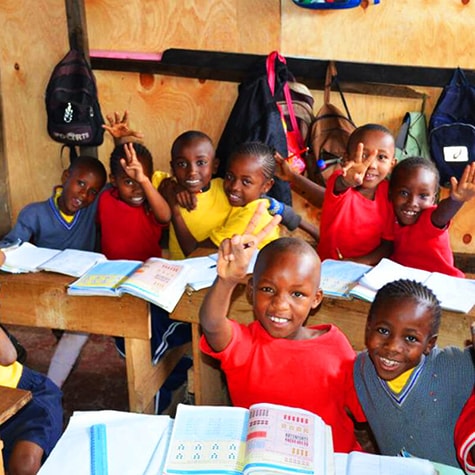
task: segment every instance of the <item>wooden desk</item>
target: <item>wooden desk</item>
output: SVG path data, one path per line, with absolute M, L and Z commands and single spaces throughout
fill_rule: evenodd
M 201 354 L 198 344 L 200 335 L 199 322 L 199 309 L 207 290 L 205 289 L 198 292 L 189 293 L 184 295 L 171 315 L 174 319 L 192 323 L 193 367 L 193 385 L 196 404 L 221 404 L 226 403 L 226 394 L 223 390 L 222 377 L 217 362 L 208 356 Z M 312 325 L 324 323 L 332 323 L 338 326 L 348 337 L 354 349 L 358 351 L 364 349 L 364 329 L 370 304 L 360 300 L 347 300 L 324 297 L 322 304 L 310 316 L 307 324 Z M 475 307 L 470 313 L 466 314 L 444 311 L 439 334 L 438 343 L 441 347 L 451 345 L 463 347 L 470 336 L 470 323 L 475 320 Z M 245 285 L 241 284 L 234 291 L 229 316 L 240 323 L 250 323 L 252 319 L 252 309 L 246 298 L 245 291 Z
M 153 399 L 159 389 L 176 364 L 189 348 L 189 344 L 172 349 L 157 365 L 152 366 L 150 345 L 151 331 L 149 305 L 146 301 L 127 295 L 120 298 L 71 296 L 66 294 L 66 287 L 74 278 L 54 273 L 42 272 L 23 274 L 10 274 L 0 273 L 0 323 L 45 328 L 53 328 L 114 336 L 121 336 L 125 339 L 127 379 L 130 411 L 153 413 Z
M 7 421 L 31 400 L 32 396 L 30 391 L 2 386 L 0 386 L 0 425 Z M 0 475 L 4 475 L 3 457 L 2 456 L 3 443 L 0 439 Z M 0 436 L 1 434 L 1 426 L 0 428 Z

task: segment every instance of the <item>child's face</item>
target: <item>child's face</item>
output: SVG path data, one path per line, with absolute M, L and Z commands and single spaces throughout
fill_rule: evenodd
M 252 155 L 236 155 L 231 160 L 224 178 L 224 190 L 231 206 L 241 207 L 259 198 L 264 194 L 268 192 L 273 183 L 273 179 L 266 178 L 262 170 L 261 161 Z
M 307 254 L 298 254 L 289 251 L 267 256 L 255 270 L 253 276 L 248 285 L 248 295 L 252 298 L 255 317 L 273 338 L 304 339 L 305 330 L 303 325 L 311 309 L 316 308 L 322 299 L 322 293 L 318 286 L 318 279 L 314 276 L 321 271 L 317 259 Z
M 434 346 L 437 338 L 433 333 L 432 328 L 434 315 L 432 310 L 425 305 L 418 302 L 414 299 L 390 299 L 377 307 L 371 319 L 366 325 L 365 341 L 368 352 L 377 373 L 381 379 L 391 381 L 420 363 L 423 354 L 428 354 Z
M 142 186 L 135 180 L 128 176 L 124 169 L 116 175 L 110 175 L 110 181 L 113 186 L 116 187 L 120 200 L 132 207 L 139 207 L 143 205 L 146 199 L 146 197 Z M 147 164 L 141 156 L 137 157 L 141 164 L 145 175 L 151 180 L 152 170 Z
M 366 130 L 361 133 L 357 139 L 351 142 L 351 148 L 349 151 L 349 157 L 353 157 L 356 151 L 357 146 L 359 142 L 364 143 L 363 158 L 371 154 L 372 151 L 377 150 L 377 155 L 366 171 L 361 188 L 366 189 L 376 189 L 379 184 L 387 177 L 396 163 L 395 154 L 395 146 L 393 137 L 389 134 L 383 131 L 377 130 Z
M 207 140 L 201 138 L 197 138 L 181 145 L 170 163 L 174 175 L 178 183 L 185 188 L 191 193 L 198 193 L 209 186 L 213 174 L 216 170 L 218 163 L 214 155 L 214 149 L 211 143 Z
M 395 214 L 398 220 L 399 224 L 406 226 L 416 223 L 419 218 L 422 211 L 430 207 L 435 203 L 437 190 L 438 187 L 436 177 L 432 171 L 424 167 L 416 167 L 397 174 L 392 180 L 390 192 L 390 198 L 392 202 Z
M 102 177 L 95 172 L 83 167 L 79 166 L 71 171 L 67 170 L 63 173 L 62 179 L 63 191 L 58 201 L 58 205 L 61 211 L 68 215 L 73 215 L 80 209 L 85 208 L 91 204 L 97 196 L 104 185 L 104 181 Z

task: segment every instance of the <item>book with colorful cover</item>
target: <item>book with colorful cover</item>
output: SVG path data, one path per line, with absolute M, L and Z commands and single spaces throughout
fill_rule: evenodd
M 94 295 L 112 296 L 119 297 L 125 293 L 130 294 L 148 301 L 168 311 L 172 312 L 188 286 L 194 290 L 194 285 L 201 288 L 210 286 L 216 277 L 216 262 L 210 256 L 203 256 L 176 261 L 160 258 L 151 258 L 144 262 L 125 260 L 110 260 L 98 263 L 82 276 L 68 286 L 67 293 L 71 295 L 89 296 Z
M 234 475 L 292 474 L 311 475 L 333 475 L 333 454 L 330 429 L 320 417 L 305 410 L 270 404 L 262 403 L 251 406 L 249 410 L 237 407 L 197 406 L 178 405 L 164 470 L 165 475 L 196 475 L 216 473 Z

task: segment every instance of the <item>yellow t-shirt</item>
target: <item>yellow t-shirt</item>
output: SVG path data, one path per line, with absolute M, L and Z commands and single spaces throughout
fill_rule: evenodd
M 61 195 L 63 190 L 63 186 L 58 186 L 55 190 L 54 203 L 64 221 L 70 224 L 73 220 L 75 216 L 76 215 L 67 215 L 61 211 L 58 204 L 58 200 Z
M 22 374 L 23 369 L 23 365 L 16 361 L 10 365 L 6 366 L 0 366 L 0 385 L 5 386 L 11 388 L 15 388 L 17 387 Z
M 393 380 L 387 382 L 388 385 L 392 392 L 396 394 L 399 394 L 404 387 L 411 375 L 415 368 L 411 368 Z
M 217 247 L 225 238 L 230 238 L 235 234 L 243 234 L 250 220 L 254 214 L 260 202 L 264 201 L 268 207 L 268 199 L 259 199 L 253 201 L 242 207 L 232 207 L 232 208 L 224 224 L 211 232 L 210 238 Z M 256 234 L 267 224 L 272 220 L 272 216 L 268 213 L 263 213 L 257 226 L 253 233 Z M 268 243 L 278 238 L 280 234 L 278 225 L 259 245 L 259 250 Z
M 210 183 L 210 187 L 207 191 L 197 194 L 197 206 L 194 210 L 190 211 L 183 209 L 181 211 L 182 216 L 188 229 L 197 242 L 205 241 L 214 229 L 223 225 L 231 209 L 231 207 L 224 192 L 223 183 L 223 178 L 213 178 Z M 175 260 L 185 258 L 177 239 L 175 231 L 172 225 L 170 225 L 169 238 L 169 258 Z M 152 178 L 152 185 L 157 188 L 166 175 L 162 172 L 155 172 Z

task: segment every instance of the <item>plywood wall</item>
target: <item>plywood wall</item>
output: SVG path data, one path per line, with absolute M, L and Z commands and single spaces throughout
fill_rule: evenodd
M 460 0 L 381 0 L 381 4 L 338 11 L 311 11 L 297 7 L 289 0 L 187 0 L 182 2 L 145 0 L 118 2 L 111 0 L 85 0 L 90 48 L 148 52 L 159 52 L 171 47 L 265 54 L 278 48 L 284 55 L 365 62 L 475 68 L 471 54 L 475 46 L 475 31 L 472 26 L 475 13 L 474 1 L 464 6 Z M 59 146 L 47 138 L 43 99 L 44 89 L 52 67 L 67 50 L 67 35 L 63 0 L 43 0 L 23 2 L 5 0 L 0 3 L 0 17 L 3 27 L 0 43 L 0 90 L 2 95 L 4 118 L 5 156 L 12 220 L 26 203 L 47 197 L 60 175 Z M 199 129 L 205 131 L 216 141 L 219 137 L 237 93 L 237 84 L 153 75 L 96 71 L 103 113 L 129 109 L 133 126 L 143 131 L 154 158 L 156 168 L 168 169 L 169 151 L 172 140 L 185 129 Z M 381 122 L 395 132 L 404 113 L 421 107 L 418 100 L 347 94 L 347 100 L 356 123 Z M 461 238 L 467 234 L 465 223 L 472 220 L 471 213 L 465 213 L 454 238 L 454 249 L 474 252 L 475 243 L 464 244 Z M 111 139 L 107 138 L 100 150 L 100 159 L 106 164 L 112 145 Z M 439 89 L 427 89 L 429 114 L 439 94 Z M 320 91 L 314 91 L 317 109 L 322 99 Z

